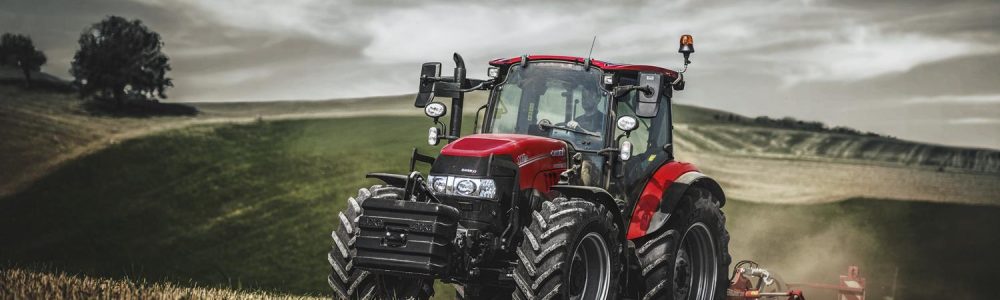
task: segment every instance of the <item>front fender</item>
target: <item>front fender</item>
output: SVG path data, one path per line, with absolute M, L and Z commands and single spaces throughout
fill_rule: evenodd
M 623 224 L 621 209 L 612 196 L 606 191 L 600 188 L 587 186 L 565 185 L 553 185 L 550 189 L 558 192 L 567 197 L 579 198 L 595 202 L 604 206 L 611 212 L 615 219 L 616 224 Z
M 405 175 L 400 174 L 378 173 L 368 173 L 365 178 L 371 178 L 379 180 L 385 183 L 390 186 L 399 187 L 405 187 L 408 177 Z
M 692 164 L 672 162 L 666 164 L 657 171 L 647 184 L 636 203 L 629 221 L 629 228 L 626 239 L 634 240 L 656 231 L 663 227 L 679 204 L 690 186 L 698 186 L 708 189 L 720 202 L 720 206 L 725 204 L 725 196 L 721 187 L 715 180 L 699 172 Z

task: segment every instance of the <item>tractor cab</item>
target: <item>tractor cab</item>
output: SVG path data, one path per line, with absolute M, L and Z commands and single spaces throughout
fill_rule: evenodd
M 683 88 L 683 82 L 676 72 L 652 66 L 620 65 L 576 57 L 552 56 L 525 56 L 516 58 L 491 61 L 495 84 L 487 105 L 482 133 L 524 134 L 545 137 L 565 141 L 572 153 L 578 153 L 581 166 L 579 173 L 579 184 L 607 189 L 621 198 L 632 198 L 636 191 L 625 190 L 624 186 L 635 186 L 639 179 L 647 178 L 656 168 L 671 158 L 671 122 L 670 105 L 671 87 Z M 654 105 L 644 107 L 644 114 L 640 116 L 638 107 L 646 105 L 640 98 L 655 99 Z M 641 75 L 651 76 L 643 86 L 639 85 Z
M 452 96 L 452 111 L 461 111 L 462 95 L 451 91 L 489 90 L 490 94 L 480 128 L 475 136 L 505 134 L 536 136 L 565 142 L 566 169 L 570 172 L 566 182 L 576 185 L 602 188 L 623 203 L 632 203 L 639 195 L 644 181 L 663 164 L 672 159 L 671 104 L 672 91 L 683 89 L 685 83 L 680 73 L 656 66 L 615 64 L 587 58 L 549 55 L 527 55 L 490 61 L 489 80 L 464 80 L 465 84 L 449 83 L 457 77 L 440 77 L 440 63 L 424 64 L 425 75 L 415 106 L 425 107 L 425 112 L 438 124 L 429 130 L 429 143 L 436 144 L 443 139 L 452 141 L 460 139 L 456 125 L 461 126 L 460 113 L 453 113 L 450 134 L 445 124 L 437 121 L 447 110 L 443 103 L 431 101 L 434 96 Z M 464 66 L 456 69 L 456 75 L 464 75 Z M 445 152 L 451 148 L 462 148 L 462 145 L 448 145 Z M 443 80 L 433 85 L 425 82 Z M 461 57 L 456 55 L 456 62 L 461 62 Z M 481 118 L 477 112 L 476 124 Z

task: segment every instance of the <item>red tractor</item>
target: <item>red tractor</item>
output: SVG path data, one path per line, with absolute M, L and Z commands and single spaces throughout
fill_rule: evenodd
M 454 76 L 441 77 L 441 63 L 424 63 L 415 104 L 434 120 L 427 141 L 434 146 L 442 139 L 449 141 L 436 158 L 413 151 L 410 174 L 370 173 L 385 184 L 361 189 L 339 216 L 340 226 L 332 233 L 333 245 L 328 257 L 332 270 L 328 280 L 337 297 L 347 299 L 429 299 L 435 279 L 455 284 L 460 299 L 724 299 L 729 285 L 729 237 L 721 209 L 726 200 L 720 185 L 691 164 L 677 161 L 673 157 L 671 107 L 672 92 L 683 90 L 685 82 L 681 73 L 656 66 L 615 64 L 581 57 L 531 55 L 490 61 L 489 80 L 468 79 L 463 59 L 456 53 Z M 465 92 L 489 90 L 488 102 L 476 112 L 477 128 L 480 114 L 485 110 L 480 133 L 460 137 Z M 684 35 L 679 46 L 687 67 L 689 55 L 694 52 L 691 36 Z M 447 105 L 433 101 L 436 97 L 451 98 L 450 125 L 438 121 L 447 114 Z M 416 163 L 430 163 L 427 177 L 413 170 Z

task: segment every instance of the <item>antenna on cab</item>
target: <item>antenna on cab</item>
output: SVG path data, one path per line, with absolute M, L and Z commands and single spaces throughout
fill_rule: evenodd
M 597 38 L 596 34 L 593 38 L 591 46 L 586 59 L 584 63 L 585 63 L 585 69 L 588 70 L 591 64 L 591 58 L 594 47 L 594 46 L 596 43 L 596 36 Z

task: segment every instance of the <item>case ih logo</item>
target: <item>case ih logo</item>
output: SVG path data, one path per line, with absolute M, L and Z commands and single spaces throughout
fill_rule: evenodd
M 476 172 L 478 171 L 474 169 L 462 168 L 463 169 L 459 169 L 463 172 L 474 174 L 478 173 Z
M 563 149 L 558 149 L 556 150 L 552 150 L 549 154 L 553 157 L 561 157 L 565 155 L 565 150 Z
M 522 154 L 519 155 L 516 160 L 518 165 L 521 165 L 527 162 L 528 161 L 528 157 L 527 155 L 522 153 Z

